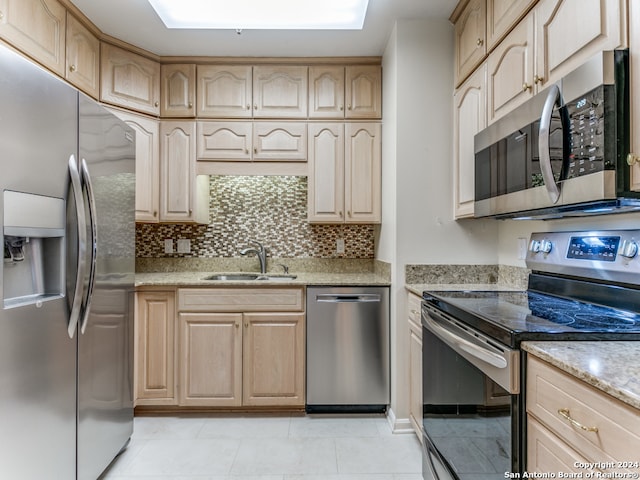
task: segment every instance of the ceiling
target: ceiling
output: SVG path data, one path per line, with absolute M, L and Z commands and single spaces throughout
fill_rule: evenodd
M 346 56 L 382 56 L 396 19 L 439 18 L 448 19 L 458 0 L 370 0 L 363 31 L 303 31 L 246 30 L 239 34 L 234 30 L 195 30 L 167 29 L 146 0 L 71 0 L 102 32 L 160 56 L 230 56 L 253 57 L 323 57 Z

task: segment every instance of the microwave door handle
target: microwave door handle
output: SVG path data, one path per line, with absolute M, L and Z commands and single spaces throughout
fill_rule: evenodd
M 561 92 L 556 84 L 551 86 L 544 104 L 540 124 L 538 142 L 541 173 L 549 196 L 553 204 L 558 202 L 560 195 L 560 189 L 554 178 L 550 155 L 550 130 L 552 114 L 555 106 L 560 105 L 561 99 Z

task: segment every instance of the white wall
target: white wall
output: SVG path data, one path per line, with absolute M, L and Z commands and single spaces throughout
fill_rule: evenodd
M 453 26 L 445 19 L 398 20 L 392 33 L 383 56 L 383 147 L 382 224 L 378 235 L 376 258 L 392 264 L 391 318 L 392 399 L 391 407 L 399 428 L 408 428 L 408 334 L 404 270 L 406 264 L 495 264 L 497 260 L 498 223 L 491 220 L 453 221 L 452 162 Z

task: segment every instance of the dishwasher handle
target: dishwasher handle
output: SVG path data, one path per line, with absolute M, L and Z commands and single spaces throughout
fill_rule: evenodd
M 321 303 L 364 303 L 373 302 L 377 303 L 381 302 L 381 294 L 316 294 L 316 302 Z

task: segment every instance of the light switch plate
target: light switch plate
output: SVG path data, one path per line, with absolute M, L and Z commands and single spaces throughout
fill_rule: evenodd
M 191 252 L 190 243 L 190 239 L 178 239 L 177 242 L 177 252 L 180 253 L 189 253 Z
M 344 239 L 340 238 L 336 240 L 336 252 L 337 254 L 341 254 L 345 253 L 345 243 Z
M 173 239 L 165 239 L 164 242 L 164 253 L 167 254 L 174 253 Z

